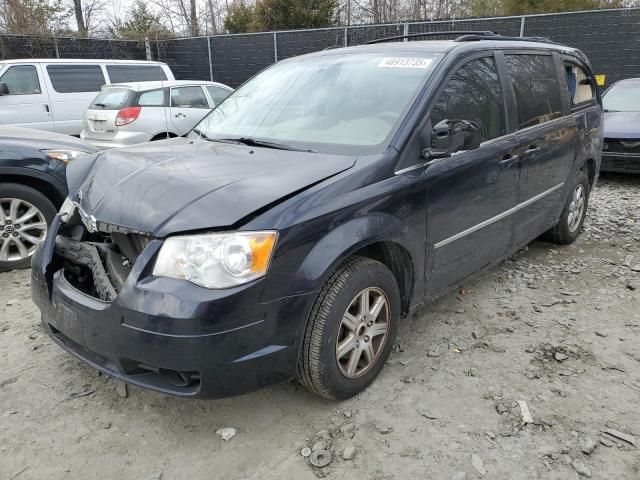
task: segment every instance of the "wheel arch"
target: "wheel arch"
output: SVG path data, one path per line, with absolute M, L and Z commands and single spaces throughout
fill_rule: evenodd
M 159 140 L 170 138 L 174 138 L 178 136 L 179 135 L 173 132 L 165 131 L 156 134 L 152 137 L 150 141 L 154 141 Z
M 17 184 L 26 186 L 38 191 L 48 198 L 54 205 L 57 209 L 61 206 L 67 194 L 66 188 L 62 188 L 62 186 L 57 185 L 49 179 L 43 178 L 39 176 L 35 176 L 30 174 L 16 173 L 9 173 L 1 172 L 1 177 L 0 184 Z

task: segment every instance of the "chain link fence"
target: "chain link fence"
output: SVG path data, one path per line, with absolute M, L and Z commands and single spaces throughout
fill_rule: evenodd
M 444 32 L 456 30 L 487 30 L 510 36 L 538 36 L 581 49 L 589 58 L 596 73 L 606 75 L 608 84 L 623 78 L 640 77 L 640 7 L 579 12 L 488 18 L 357 26 L 245 34 L 222 35 L 142 42 L 133 41 L 63 37 L 50 38 L 0 35 L 0 59 L 27 58 L 77 58 L 150 59 L 163 61 L 169 64 L 178 79 L 212 80 L 236 87 L 263 69 L 274 63 L 291 57 L 324 49 L 365 44 L 369 41 L 386 37 L 431 32 Z M 442 39 L 454 37 L 443 35 Z

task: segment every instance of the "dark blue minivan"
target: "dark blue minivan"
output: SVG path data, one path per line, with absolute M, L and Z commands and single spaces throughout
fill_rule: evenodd
M 323 397 L 342 399 L 364 390 L 379 373 L 392 348 L 402 318 L 421 305 L 455 288 L 471 275 L 502 260 L 541 235 L 558 244 L 572 243 L 581 231 L 591 191 L 598 176 L 602 146 L 602 105 L 586 56 L 575 49 L 536 39 L 519 39 L 477 33 L 451 40 L 382 43 L 320 52 L 279 62 L 241 86 L 186 136 L 102 153 L 72 162 L 67 173 L 70 193 L 33 260 L 32 292 L 47 333 L 68 352 L 112 376 L 159 391 L 187 397 L 215 397 L 238 394 L 293 378 Z

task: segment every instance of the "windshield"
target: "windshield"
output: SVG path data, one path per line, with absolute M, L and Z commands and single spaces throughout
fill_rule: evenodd
M 95 109 L 112 110 L 119 110 L 129 106 L 136 92 L 126 88 L 112 88 L 103 89 L 94 100 L 89 108 Z
M 640 111 L 640 82 L 639 84 L 613 85 L 606 93 L 603 97 L 603 107 L 605 111 L 635 112 Z
M 247 138 L 300 146 L 317 150 L 324 145 L 349 145 L 359 147 L 377 146 L 386 141 L 432 71 L 440 54 L 411 52 L 399 57 L 374 53 L 316 56 L 278 64 L 266 70 L 242 86 L 227 98 L 200 123 L 189 136 L 194 139 L 200 136 L 213 140 L 218 139 Z

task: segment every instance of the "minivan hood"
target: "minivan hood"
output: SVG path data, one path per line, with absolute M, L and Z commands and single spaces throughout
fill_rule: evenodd
M 640 138 L 640 112 L 604 112 L 604 138 L 636 139 Z
M 102 153 L 95 160 L 91 170 L 74 197 L 87 218 L 92 216 L 98 222 L 146 233 L 156 237 L 163 237 L 172 233 L 231 226 L 252 213 L 282 198 L 352 167 L 356 161 L 354 157 L 339 156 L 251 147 L 233 144 L 176 138 Z M 70 188 L 76 183 L 72 162 L 68 172 Z

